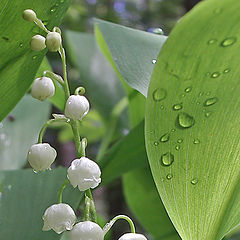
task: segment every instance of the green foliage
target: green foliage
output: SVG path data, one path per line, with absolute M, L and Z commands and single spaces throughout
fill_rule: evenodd
M 60 168 L 50 172 L 48 171 L 35 174 L 32 170 L 0 171 L 0 184 L 1 188 L 0 209 L 0 221 L 1 223 L 0 228 L 1 236 L 4 236 L 4 239 L 21 240 L 31 239 L 40 240 L 44 239 L 55 240 L 60 239 L 61 236 L 52 231 L 44 232 L 42 231 L 43 221 L 40 220 L 47 207 L 57 202 L 57 192 L 66 176 L 66 170 Z M 78 189 L 74 190 L 70 185 L 64 192 L 63 201 L 69 203 L 73 208 L 77 207 L 81 196 Z
M 196 7 L 180 21 L 171 34 L 159 55 L 150 84 L 147 102 L 146 121 L 146 140 L 149 160 L 156 185 L 166 208 L 175 226 L 183 240 L 201 239 L 206 240 L 217 240 L 222 239 L 224 235 L 239 224 L 240 215 L 239 158 L 239 138 L 238 134 L 239 122 L 239 70 L 238 66 L 239 58 L 239 22 L 236 11 L 240 6 L 240 2 L 235 0 L 226 1 L 211 0 L 203 2 Z
M 10 114 L 8 118 L 5 118 L 0 127 L 0 170 L 9 170 L 18 169 L 22 167 L 26 164 L 26 157 L 30 146 L 37 141 L 38 134 L 42 126 L 47 120 L 49 116 L 50 108 L 50 104 L 46 102 L 43 103 L 34 99 L 30 96 L 26 95 L 14 109 Z
M 63 15 L 70 4 L 70 0 L 66 0 L 59 4 L 59 0 L 45 1 L 44 5 L 42 1 L 35 1 L 27 0 L 23 2 L 19 0 L 15 1 L 1 0 L 0 5 L 1 12 L 0 19 L 0 28 L 1 36 L 0 41 L 1 45 L 0 54 L 0 100 L 1 104 L 0 121 L 10 112 L 27 91 L 34 78 L 46 51 L 36 52 L 30 50 L 29 43 L 32 36 L 36 34 L 44 34 L 32 23 L 30 23 L 23 20 L 22 15 L 23 10 L 30 8 L 37 10 L 38 16 L 45 21 L 49 29 L 59 24 Z
M 129 28 L 104 21 L 95 18 L 95 32 L 97 40 L 100 45 L 101 50 L 106 53 L 104 50 L 104 46 L 101 42 L 105 41 L 110 53 L 107 58 L 113 60 L 115 67 L 115 69 L 128 84 L 133 88 L 139 91 L 145 96 L 147 95 L 147 91 L 151 76 L 154 65 L 152 61 L 156 60 L 158 54 L 163 44 L 167 38 L 166 36 L 161 36 Z

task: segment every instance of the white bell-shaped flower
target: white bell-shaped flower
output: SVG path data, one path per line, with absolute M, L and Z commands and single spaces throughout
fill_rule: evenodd
M 45 37 L 44 37 L 40 35 L 36 35 L 31 38 L 30 46 L 31 50 L 36 51 L 40 51 L 44 49 L 45 47 L 46 49 L 45 41 Z
M 103 240 L 104 238 L 104 234 L 102 228 L 97 224 L 93 222 L 89 221 L 84 221 L 77 224 L 76 224 L 70 232 L 70 240 Z
M 62 41 L 62 39 L 60 33 L 56 32 L 49 32 L 46 37 L 46 39 L 45 43 L 49 51 L 54 52 L 58 51 L 61 45 Z
M 135 233 L 127 233 L 123 235 L 117 240 L 147 240 L 147 239 L 144 235 Z
M 74 189 L 77 185 L 80 191 L 84 191 L 90 188 L 94 188 L 98 186 L 101 181 L 101 172 L 99 166 L 93 161 L 85 157 L 81 157 L 80 159 L 76 159 L 72 162 L 70 167 L 68 169 L 68 178 L 70 182 L 73 185 Z
M 23 11 L 23 19 L 27 21 L 32 22 L 36 20 L 37 18 L 36 13 L 31 9 L 27 9 Z
M 48 98 L 53 96 L 55 92 L 55 87 L 52 80 L 50 78 L 46 77 L 43 77 L 35 79 L 32 85 L 31 93 L 33 97 L 39 100 L 43 101 L 47 99 Z
M 49 169 L 51 165 L 54 161 L 57 155 L 57 154 L 56 150 L 47 143 L 39 143 L 31 146 L 30 150 L 29 150 L 27 158 L 29 163 L 31 166 L 35 171 L 39 171 Z
M 89 103 L 86 97 L 79 95 L 71 95 L 68 99 L 66 103 L 65 109 L 65 113 L 66 117 L 67 117 L 74 120 L 82 120 L 83 117 L 88 113 L 89 109 Z
M 52 229 L 57 233 L 59 234 L 66 230 L 71 230 L 76 220 L 76 216 L 73 210 L 68 204 L 60 203 L 59 204 L 55 204 L 46 209 L 46 210 L 42 218 L 44 221 L 44 225 L 42 229 L 43 231 L 47 231 Z

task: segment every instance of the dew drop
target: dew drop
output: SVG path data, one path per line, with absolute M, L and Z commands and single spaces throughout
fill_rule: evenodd
M 156 64 L 157 60 L 155 59 L 153 59 L 152 62 L 152 64 Z
M 206 112 L 205 115 L 205 117 L 209 117 L 211 114 L 211 112 Z
M 173 110 L 178 111 L 176 110 L 181 110 L 182 108 L 182 104 L 177 104 L 173 105 Z
M 33 60 L 37 59 L 37 56 L 33 56 L 32 58 Z
M 169 141 L 170 135 L 171 134 L 167 133 L 163 135 L 160 137 L 160 142 L 165 142 Z
M 171 174 L 167 174 L 166 178 L 167 180 L 171 180 L 173 177 L 173 175 Z
M 196 179 L 192 179 L 191 182 L 192 185 L 196 185 L 198 182 L 198 180 Z
M 162 29 L 160 28 L 155 28 L 155 30 L 154 28 L 152 32 L 159 35 L 163 35 L 164 33 Z
M 33 169 L 33 171 L 36 175 L 38 172 L 37 171 Z
M 178 138 L 177 143 L 182 143 L 183 141 L 183 139 L 179 139 Z
M 178 119 L 178 123 L 181 128 L 189 128 L 193 126 L 195 122 L 194 118 L 188 114 L 183 112 L 181 113 L 179 113 L 178 117 L 177 121 Z
M 185 98 L 185 94 L 181 94 L 182 99 L 184 96 Z
M 223 47 L 227 47 L 233 45 L 237 40 L 237 38 L 235 37 L 231 37 L 227 38 L 221 42 L 221 46 Z
M 185 90 L 186 94 L 187 93 L 191 92 L 192 88 L 193 87 L 187 87 Z
M 231 69 L 229 68 L 225 69 L 223 72 L 224 74 L 229 73 Z
M 55 4 L 52 8 L 51 6 L 50 13 L 52 13 L 56 12 L 56 6 Z
M 156 101 L 160 101 L 166 98 L 167 93 L 166 93 L 165 89 L 161 88 L 157 88 L 159 89 L 154 90 L 153 95 L 153 100 Z
M 181 148 L 180 147 L 179 145 L 176 145 L 175 148 L 177 151 Z
M 175 129 L 171 129 L 171 132 L 175 132 L 176 130 Z
M 200 140 L 198 139 L 194 139 L 193 142 L 193 144 L 199 144 L 200 142 Z
M 45 26 L 48 24 L 48 20 L 44 20 L 43 23 Z
M 220 73 L 218 72 L 213 72 L 211 75 L 212 78 L 216 78 L 220 76 Z
M 217 42 L 217 39 L 211 39 L 206 43 L 209 45 L 211 45 Z
M 210 106 L 215 104 L 218 100 L 218 98 L 216 97 L 212 97 L 214 98 L 209 98 L 204 102 L 204 106 Z
M 158 140 L 157 142 L 156 140 L 154 143 L 155 146 L 158 146 L 159 144 Z
M 169 152 L 166 153 L 161 156 L 161 162 L 163 166 L 170 166 L 174 161 L 174 155 Z
M 20 43 L 19 46 L 21 49 L 23 47 L 23 43 Z
M 205 94 L 208 96 L 212 93 L 210 91 Z

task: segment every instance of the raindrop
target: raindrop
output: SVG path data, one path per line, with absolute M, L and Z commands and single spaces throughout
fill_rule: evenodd
M 214 98 L 209 98 L 204 102 L 204 106 L 210 106 L 215 104 L 218 100 L 218 98 L 216 97 L 212 97 Z
M 193 87 L 187 87 L 185 90 L 186 94 L 187 93 L 191 92 L 192 88 Z
M 218 41 L 215 39 L 211 39 L 206 43 L 209 45 L 216 43 Z
M 221 46 L 223 47 L 227 47 L 233 45 L 237 40 L 237 38 L 235 37 L 231 37 L 227 38 L 221 42 Z
M 185 97 L 185 94 L 181 94 L 181 97 Z
M 183 112 L 181 113 L 179 113 L 178 118 L 178 123 L 181 128 L 189 128 L 193 126 L 195 122 L 194 118 L 188 114 Z
M 36 175 L 38 172 L 37 171 L 33 169 L 33 171 Z
M 166 153 L 161 156 L 161 162 L 163 166 L 170 166 L 174 161 L 174 155 L 169 152 Z
M 177 143 L 182 143 L 183 141 L 183 139 L 179 139 L 178 138 Z
M 200 140 L 198 139 L 194 139 L 193 142 L 193 144 L 199 144 L 200 142 Z
M 172 174 L 167 174 L 166 178 L 168 179 L 166 180 L 170 180 L 174 177 L 173 176 Z
M 159 35 L 163 35 L 164 33 L 162 29 L 160 28 L 155 28 L 152 32 Z
M 160 142 L 165 142 L 169 141 L 170 135 L 169 133 L 166 133 L 160 137 Z
M 48 20 L 44 20 L 43 23 L 45 26 L 48 24 Z
M 152 64 L 156 64 L 157 60 L 155 59 L 153 59 L 152 62 Z
M 161 88 L 157 88 L 159 89 L 154 90 L 153 95 L 153 100 L 156 101 L 160 101 L 166 98 L 167 93 L 166 93 L 165 89 Z
M 209 117 L 211 114 L 211 112 L 206 112 L 205 115 L 205 117 Z
M 196 179 L 192 179 L 191 182 L 192 185 L 196 185 L 198 182 L 198 180 Z
M 21 49 L 23 47 L 23 43 L 20 43 L 19 46 Z
M 156 140 L 154 143 L 155 146 L 158 146 L 159 144 L 158 140 L 157 142 Z
M 51 6 L 50 13 L 54 13 L 56 10 L 56 6 L 55 4 L 52 8 Z
M 175 132 L 177 130 L 173 129 L 172 128 L 171 132 Z
M 225 69 L 223 72 L 224 74 L 229 73 L 231 69 L 229 68 Z
M 177 151 L 181 148 L 180 147 L 179 145 L 176 145 L 175 148 Z
M 208 96 L 212 93 L 210 91 L 205 94 Z
M 176 110 L 181 110 L 182 108 L 182 104 L 177 104 L 173 105 L 173 110 L 178 111 Z
M 212 78 L 216 78 L 220 76 L 220 73 L 218 72 L 213 72 L 211 75 Z
M 37 59 L 37 56 L 33 56 L 32 59 L 35 60 Z

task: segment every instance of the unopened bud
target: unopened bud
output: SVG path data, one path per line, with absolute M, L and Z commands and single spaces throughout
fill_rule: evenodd
M 46 39 L 45 43 L 49 51 L 54 52 L 58 51 L 62 42 L 61 35 L 57 32 L 49 32 L 46 37 Z
M 46 49 L 45 41 L 45 37 L 44 37 L 40 35 L 36 35 L 31 38 L 30 46 L 31 50 L 36 51 L 40 51 L 44 49 L 45 47 Z
M 31 22 L 35 21 L 37 17 L 36 18 L 36 13 L 31 9 L 28 9 L 24 10 L 22 15 L 24 20 Z

